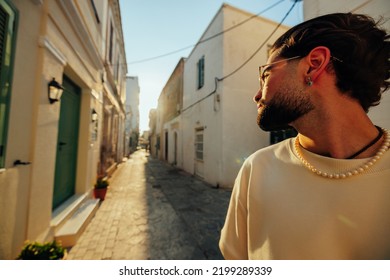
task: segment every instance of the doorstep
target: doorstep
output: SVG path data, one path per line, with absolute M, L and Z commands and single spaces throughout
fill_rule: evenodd
M 60 241 L 63 247 L 70 247 L 74 246 L 88 224 L 95 214 L 99 206 L 99 199 L 90 199 L 90 198 L 83 201 L 75 210 L 70 212 L 70 214 L 65 221 L 58 230 L 55 230 L 55 240 Z

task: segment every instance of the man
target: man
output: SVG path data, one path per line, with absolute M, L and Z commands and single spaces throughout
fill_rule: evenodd
M 382 93 L 389 86 L 390 68 L 389 56 L 390 52 L 389 35 L 370 18 L 363 15 L 338 13 L 322 16 L 297 25 L 280 37 L 272 47 L 268 63 L 260 68 L 260 89 L 254 98 L 258 108 L 258 124 L 265 131 L 280 129 L 290 125 L 298 131 L 297 137 L 257 151 L 245 161 L 236 179 L 224 227 L 221 233 L 220 245 L 221 251 L 226 259 L 390 259 L 390 136 L 387 130 L 375 126 L 368 117 L 366 113 L 370 107 L 378 104 Z

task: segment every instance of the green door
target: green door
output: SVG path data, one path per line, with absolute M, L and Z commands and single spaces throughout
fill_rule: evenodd
M 59 124 L 57 148 L 55 175 L 53 202 L 53 210 L 75 193 L 75 187 L 77 160 L 78 138 L 80 107 L 80 88 L 71 81 L 71 80 L 64 76 L 63 83 L 64 91 L 60 101 L 61 103 Z

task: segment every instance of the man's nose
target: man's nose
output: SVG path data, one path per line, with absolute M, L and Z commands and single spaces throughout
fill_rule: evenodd
M 258 91 L 253 98 L 253 101 L 257 104 L 261 98 L 262 96 L 262 91 L 261 86 Z

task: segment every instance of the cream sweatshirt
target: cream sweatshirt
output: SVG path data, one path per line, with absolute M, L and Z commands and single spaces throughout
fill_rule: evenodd
M 288 139 L 280 143 L 260 150 L 251 155 L 244 163 L 236 179 L 225 223 L 221 233 L 220 248 L 225 259 L 390 259 L 390 151 L 387 151 L 377 163 L 364 173 L 344 179 L 331 179 L 321 177 L 306 169 L 295 153 L 293 147 L 295 139 Z M 305 158 L 321 171 L 336 173 L 345 172 L 363 164 L 367 159 L 344 160 L 334 159 L 317 155 L 301 148 Z

